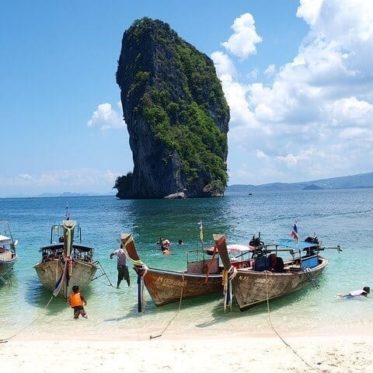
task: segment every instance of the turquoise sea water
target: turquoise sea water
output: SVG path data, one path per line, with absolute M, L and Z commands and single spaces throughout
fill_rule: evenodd
M 203 221 L 205 246 L 212 246 L 212 233 L 226 233 L 229 243 L 247 243 L 253 234 L 260 232 L 263 240 L 269 242 L 288 237 L 292 225 L 296 219 L 301 238 L 315 233 L 326 246 L 341 245 L 343 252 L 329 251 L 324 253 L 330 264 L 320 279 L 318 290 L 311 286 L 292 295 L 270 302 L 272 323 L 283 333 L 325 333 L 333 327 L 351 332 L 373 330 L 373 293 L 367 299 L 341 300 L 335 295 L 366 286 L 373 288 L 373 189 L 361 190 L 308 191 L 290 192 L 262 192 L 251 195 L 232 194 L 216 199 L 171 200 L 117 200 L 113 197 L 27 198 L 0 199 L 0 219 L 10 221 L 13 234 L 18 241 L 18 259 L 13 274 L 6 285 L 0 285 L 0 339 L 12 336 L 57 335 L 69 332 L 74 323 L 74 332 L 83 337 L 106 336 L 117 337 L 158 334 L 173 319 L 166 332 L 173 333 L 191 333 L 195 330 L 213 334 L 233 329 L 248 334 L 271 333 L 268 323 L 266 303 L 243 312 L 234 307 L 232 312 L 224 313 L 221 295 L 182 301 L 180 309 L 178 303 L 156 308 L 145 289 L 146 308 L 143 314 L 137 313 L 137 288 L 135 271 L 130 270 L 132 284 L 129 289 L 124 281 L 119 290 L 109 286 L 104 276 L 95 280 L 85 293 L 88 303 L 86 309 L 90 319 L 72 322 L 72 312 L 61 299 L 53 299 L 47 307 L 51 294 L 40 285 L 33 265 L 39 261 L 39 248 L 49 242 L 50 225 L 62 222 L 67 204 L 72 218 L 81 224 L 83 243 L 95 247 L 94 258 L 100 261 L 112 282 L 116 283 L 116 261 L 109 259 L 109 253 L 119 246 L 119 235 L 124 232 L 133 233 L 140 256 L 148 266 L 181 270 L 185 268 L 186 251 L 200 246 L 198 221 Z M 163 256 L 155 242 L 162 236 L 172 241 L 172 256 Z M 185 242 L 182 246 L 175 244 L 180 238 Z

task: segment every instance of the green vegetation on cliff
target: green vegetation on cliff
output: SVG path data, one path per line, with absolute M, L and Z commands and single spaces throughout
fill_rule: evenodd
M 159 155 L 160 167 L 169 164 L 177 153 L 180 164 L 181 182 L 184 190 L 190 191 L 189 196 L 196 196 L 214 194 L 222 194 L 227 184 L 227 136 L 229 117 L 229 108 L 226 101 L 212 61 L 178 36 L 168 25 L 162 22 L 145 18 L 135 22 L 124 35 L 122 49 L 117 74 L 117 81 L 122 90 L 122 101 L 125 119 L 129 128 L 129 134 L 146 136 L 144 130 L 136 129 L 138 123 L 145 121 L 151 133 L 155 148 L 162 147 L 162 151 L 154 150 L 154 155 Z M 136 163 L 134 173 L 118 178 L 115 186 L 118 190 L 118 196 L 130 190 L 136 180 Z M 194 184 L 202 185 L 204 192 L 194 189 Z M 172 188 L 164 192 L 173 192 Z

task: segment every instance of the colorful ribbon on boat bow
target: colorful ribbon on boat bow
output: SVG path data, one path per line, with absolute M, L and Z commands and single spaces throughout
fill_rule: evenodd
M 222 273 L 223 279 L 223 283 L 224 303 L 224 310 L 225 312 L 228 305 L 230 311 L 232 307 L 233 294 L 232 293 L 232 281 L 235 276 L 236 276 L 237 272 L 236 267 L 232 266 L 227 270 L 223 270 L 223 275 Z

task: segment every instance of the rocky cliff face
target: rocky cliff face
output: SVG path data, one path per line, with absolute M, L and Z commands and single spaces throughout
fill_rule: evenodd
M 229 110 L 212 61 L 178 36 L 168 25 L 160 21 L 145 18 L 137 21 L 124 33 L 116 78 L 121 91 L 121 99 L 125 121 L 128 129 L 134 165 L 134 172 L 118 178 L 115 186 L 118 198 L 161 198 L 175 194 L 179 197 L 197 197 L 223 195 L 227 182 L 226 160 L 227 156 L 227 137 L 229 117 Z

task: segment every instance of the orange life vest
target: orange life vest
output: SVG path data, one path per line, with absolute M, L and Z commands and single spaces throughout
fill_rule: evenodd
M 80 293 L 71 293 L 69 297 L 69 303 L 72 308 L 75 307 L 84 305 L 83 304 L 83 302 L 81 298 Z

